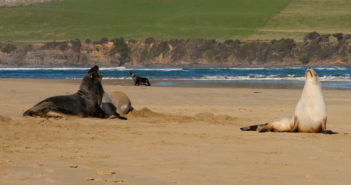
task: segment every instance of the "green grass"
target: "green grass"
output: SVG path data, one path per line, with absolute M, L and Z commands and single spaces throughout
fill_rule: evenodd
M 303 39 L 303 36 L 307 33 L 315 31 L 322 33 L 334 33 L 338 32 L 347 33 L 351 33 L 351 0 L 293 0 L 283 11 L 270 19 L 266 25 L 249 37 L 250 39 L 256 38 L 267 39 L 287 37 L 299 40 Z
M 157 39 L 194 38 L 217 39 L 244 39 L 255 33 L 260 28 L 264 26 L 270 18 L 276 15 L 289 4 L 290 0 L 64 0 L 64 1 L 25 7 L 0 9 L 0 40 L 63 40 L 79 38 L 96 40 L 105 37 L 111 38 L 116 37 L 123 37 L 127 39 L 144 39 L 148 37 L 153 37 Z

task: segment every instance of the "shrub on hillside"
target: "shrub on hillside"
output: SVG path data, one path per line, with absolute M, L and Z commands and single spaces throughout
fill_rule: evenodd
M 164 41 L 158 44 L 154 44 L 150 51 L 151 57 L 153 58 L 158 56 L 162 53 L 164 55 L 166 55 L 168 53 L 169 49 L 168 42 L 166 41 Z
M 186 55 L 187 55 L 186 42 L 185 40 L 181 39 L 173 39 L 175 40 L 170 40 L 169 43 L 173 48 L 173 50 L 171 52 L 171 58 L 173 62 L 176 61 L 183 60 Z
M 2 52 L 6 53 L 10 53 L 16 50 L 17 49 L 15 45 L 11 43 L 8 43 L 4 45 L 1 49 Z
M 104 37 L 102 38 L 98 41 L 94 41 L 93 44 L 98 44 L 102 45 L 108 43 L 109 39 L 108 41 L 108 38 Z
M 64 50 L 68 49 L 68 42 L 64 41 L 66 42 L 63 42 L 57 43 L 58 48 L 62 51 L 66 51 Z
M 49 50 L 56 49 L 57 44 L 55 40 L 51 42 L 47 42 L 40 48 L 44 50 Z
M 304 42 L 305 42 L 309 40 L 315 40 L 319 38 L 320 36 L 320 34 L 316 32 L 312 32 L 307 34 L 306 34 L 304 38 Z
M 146 39 L 145 39 L 144 43 L 148 45 L 153 44 L 156 42 L 154 38 L 150 37 Z
M 70 42 L 72 45 L 72 50 L 75 52 L 80 53 L 81 47 L 81 43 L 80 39 L 74 39 L 76 40 L 71 40 Z
M 86 38 L 85 43 L 89 44 L 93 42 L 89 39 L 87 39 Z
M 122 65 L 126 62 L 130 61 L 130 49 L 126 43 L 123 37 L 122 38 L 114 39 L 110 40 L 113 42 L 114 46 L 114 48 L 110 50 L 110 55 L 114 55 L 115 53 L 119 53 L 120 55 L 120 59 L 119 57 L 120 63 L 120 65 Z
M 26 55 L 26 53 L 33 50 L 33 45 L 31 44 L 29 44 L 25 46 L 23 50 L 23 51 Z
M 296 44 L 294 40 L 292 39 L 281 39 L 279 40 L 272 40 L 268 46 L 267 47 L 266 57 L 264 57 L 264 61 L 271 60 L 277 60 L 281 61 L 286 57 L 292 57 L 292 51 L 296 46 Z
M 336 33 L 332 35 L 336 38 L 337 38 L 338 41 L 341 41 L 343 38 L 343 33 Z
M 309 52 L 307 51 L 303 51 L 301 55 L 299 56 L 299 60 L 304 64 L 308 64 L 310 61 L 311 56 Z

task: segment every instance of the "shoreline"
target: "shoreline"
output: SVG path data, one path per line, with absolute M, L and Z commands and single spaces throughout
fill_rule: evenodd
M 227 89 L 289 89 L 302 90 L 304 85 L 304 81 L 284 80 L 170 80 L 150 79 L 151 85 L 154 87 L 165 87 L 194 88 Z M 80 84 L 82 78 L 70 79 L 63 79 L 41 78 L 0 78 L 0 83 L 7 80 L 24 81 L 35 81 L 54 82 L 72 84 Z M 321 82 L 323 89 L 336 90 L 351 90 L 351 85 L 347 82 L 330 82 Z M 133 87 L 134 85 L 132 79 L 103 79 L 103 84 L 106 85 L 130 86 Z M 332 85 L 336 83 L 345 83 L 344 87 L 336 87 Z

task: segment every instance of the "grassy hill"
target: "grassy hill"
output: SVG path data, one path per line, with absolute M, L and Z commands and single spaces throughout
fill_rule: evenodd
M 316 31 L 320 33 L 335 33 L 339 32 L 346 33 L 351 33 L 351 0 L 294 0 L 282 11 L 270 19 L 265 26 L 258 30 L 248 38 L 254 39 L 258 38 L 265 39 L 280 38 L 285 37 L 294 38 L 298 40 L 303 38 L 306 33 Z
M 144 39 L 148 37 L 165 40 L 178 38 L 191 39 L 195 38 L 214 39 L 269 39 L 292 38 L 300 41 L 305 34 L 314 31 L 322 33 L 334 33 L 338 32 L 351 33 L 351 0 L 216 0 L 93 0 L 65 0 L 58 2 L 15 8 L 0 8 L 0 41 L 15 40 L 65 40 L 78 38 L 98 40 L 103 37 L 113 38 L 118 37 L 123 37 L 127 39 Z
M 260 28 L 264 26 L 269 19 L 277 14 L 289 4 L 290 0 L 188 0 L 63 0 L 65 1 L 15 8 L 6 8 L 0 9 L 0 40 L 63 40 L 79 38 L 84 39 L 88 38 L 96 40 L 105 37 L 124 37 L 128 39 L 143 39 L 149 37 L 153 37 L 157 39 L 191 38 L 220 39 L 243 39 L 248 37 Z

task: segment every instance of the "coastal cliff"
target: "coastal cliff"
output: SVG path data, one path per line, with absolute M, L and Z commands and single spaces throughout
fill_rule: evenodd
M 98 41 L 93 41 L 89 40 L 82 41 L 78 39 L 67 41 L 33 42 L 0 42 L 0 66 L 90 66 L 96 64 L 102 66 L 226 66 L 289 65 L 351 65 L 351 34 L 342 34 L 342 33 L 323 35 L 313 32 L 306 35 L 303 42 L 296 42 L 292 39 L 285 39 L 266 41 L 250 41 L 228 40 L 223 41 L 198 39 L 185 40 L 181 39 L 161 41 L 150 38 L 143 40 L 126 40 L 122 38 L 113 39 L 103 38 Z

